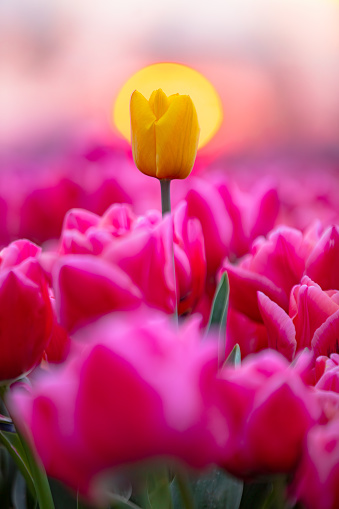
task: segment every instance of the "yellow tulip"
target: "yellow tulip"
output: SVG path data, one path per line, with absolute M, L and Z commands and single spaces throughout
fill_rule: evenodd
M 131 97 L 130 106 L 132 151 L 134 160 L 137 167 L 142 173 L 160 179 L 183 179 L 189 175 L 193 167 L 197 151 L 200 130 L 195 107 L 189 95 L 181 95 L 177 94 L 168 96 L 160 89 L 153 92 L 148 101 L 139 91 L 134 91 Z

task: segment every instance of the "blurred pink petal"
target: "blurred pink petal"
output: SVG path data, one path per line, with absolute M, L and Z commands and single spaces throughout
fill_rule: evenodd
M 140 292 L 126 273 L 119 268 L 91 255 L 70 255 L 60 258 L 54 268 L 54 287 L 57 313 L 61 324 L 69 331 L 73 330 L 83 324 L 113 310 L 134 309 L 140 304 L 141 298 Z
M 265 325 L 267 329 L 268 339 L 268 347 L 276 350 L 283 354 L 290 362 L 293 359 L 296 351 L 297 344 L 296 339 L 295 328 L 293 322 L 286 312 L 274 302 L 270 300 L 267 296 L 260 292 L 258 292 L 258 298 L 259 308 Z

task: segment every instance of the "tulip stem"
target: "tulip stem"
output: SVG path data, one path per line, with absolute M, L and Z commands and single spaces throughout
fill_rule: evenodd
M 26 454 L 35 489 L 36 490 L 36 494 L 40 509 L 54 509 L 54 504 L 48 480 L 45 470 L 40 461 L 35 458 L 30 448 L 23 437 L 19 434 L 20 439 L 24 450 Z
M 36 459 L 30 447 L 22 436 L 12 424 L 13 430 L 7 430 L 16 437 L 21 447 L 17 445 L 12 447 L 16 454 L 16 460 L 18 467 L 23 466 L 25 470 L 20 472 L 25 476 L 25 472 L 33 484 L 37 500 L 39 505 L 39 509 L 54 509 L 54 504 L 47 476 L 44 468 L 40 460 Z M 9 415 L 11 418 L 10 411 L 9 413 L 5 401 L 6 392 L 8 392 L 9 386 L 0 386 L 0 401 L 1 399 Z M 26 465 L 25 459 L 28 461 Z
M 171 208 L 170 189 L 171 179 L 160 179 L 161 193 L 162 215 L 163 219 L 167 213 L 171 215 Z M 174 224 L 173 222 L 171 231 L 172 233 L 172 240 L 171 244 L 172 248 L 172 259 L 174 280 L 175 296 L 175 304 L 174 317 L 178 323 L 178 304 L 176 278 L 175 264 L 174 251 L 174 242 L 173 238 Z
M 171 213 L 170 187 L 171 181 L 170 179 L 162 179 L 160 180 L 161 192 L 162 216 L 164 217 L 166 213 Z
M 191 488 L 189 484 L 189 480 L 187 474 L 182 471 L 178 472 L 176 472 L 175 478 L 178 486 L 184 508 L 187 509 L 194 509 L 194 501 Z

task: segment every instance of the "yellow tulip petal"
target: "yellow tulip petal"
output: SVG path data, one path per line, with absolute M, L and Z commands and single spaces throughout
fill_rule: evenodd
M 163 89 L 158 89 L 151 94 L 149 101 L 149 103 L 155 115 L 157 120 L 165 114 L 169 106 L 169 101 L 166 95 L 162 90 Z
M 114 123 L 117 129 L 126 139 L 130 140 L 130 120 L 128 112 L 131 94 L 135 89 L 142 93 L 148 99 L 154 90 L 161 88 L 170 99 L 171 94 L 185 94 L 190 96 L 196 108 L 201 129 L 199 141 L 199 148 L 205 146 L 213 137 L 221 126 L 223 118 L 223 112 L 221 100 L 216 90 L 210 81 L 196 70 L 184 65 L 171 62 L 164 62 L 150 65 L 139 70 L 124 83 L 117 96 L 114 107 Z
M 135 90 L 131 96 L 130 105 L 131 135 L 132 145 L 132 149 L 134 161 L 138 169 L 144 174 L 155 177 L 156 175 L 156 154 L 155 131 L 155 125 L 156 117 L 147 99 L 142 94 Z
M 186 95 L 176 95 L 169 98 L 169 106 L 166 112 L 155 124 L 156 148 L 156 177 L 160 179 L 169 178 L 186 178 L 192 170 L 196 155 L 198 144 L 200 130 L 196 110 L 190 97 Z

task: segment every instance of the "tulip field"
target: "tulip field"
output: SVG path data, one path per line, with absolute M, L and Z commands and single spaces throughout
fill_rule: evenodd
M 189 95 L 168 95 L 159 88 L 148 98 L 135 91 L 131 99 L 131 148 L 89 136 L 40 159 L 32 154 L 12 154 L 0 175 L 0 368 L 1 390 L 0 440 L 0 509 L 336 509 L 339 505 L 339 166 L 336 155 L 281 155 L 262 161 L 220 158 L 211 162 L 198 157 L 199 118 Z

